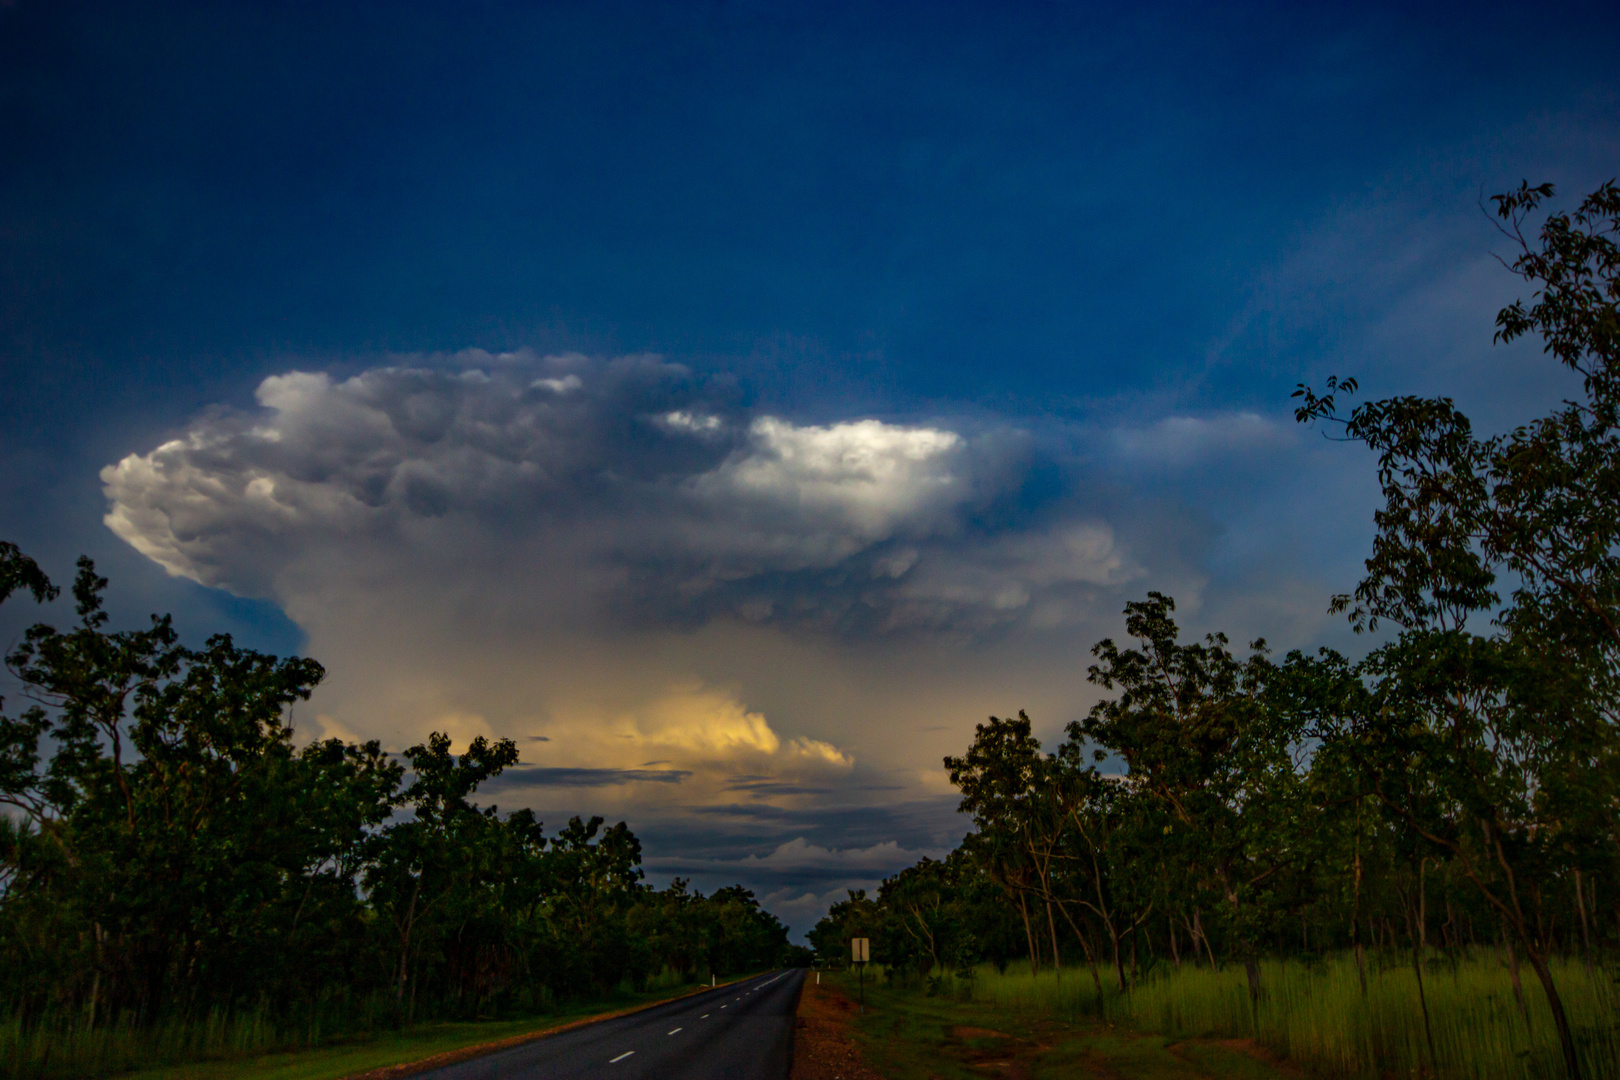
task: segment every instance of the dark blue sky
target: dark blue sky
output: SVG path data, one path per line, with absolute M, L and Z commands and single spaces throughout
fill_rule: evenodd
M 1373 393 L 1453 392 L 1490 425 L 1556 397 L 1561 381 L 1530 349 L 1491 350 L 1490 317 L 1515 292 L 1479 199 L 1529 177 L 1575 195 L 1620 171 L 1620 12 L 1612 5 L 1419 6 L 721 3 L 95 4 L 15 0 L 0 6 L 0 530 L 63 575 L 82 549 L 112 571 L 121 612 L 175 609 L 195 635 L 226 627 L 281 650 L 329 641 L 318 599 L 240 552 L 216 564 L 193 551 L 181 572 L 243 595 L 172 576 L 104 528 L 103 466 L 252 411 L 261 380 L 298 369 L 342 379 L 389 365 L 460 371 L 459 350 L 585 355 L 587 387 L 613 357 L 652 352 L 690 369 L 692 386 L 656 392 L 611 379 L 580 419 L 580 460 L 619 462 L 667 450 L 602 434 L 652 400 L 702 404 L 738 433 L 762 416 L 806 427 L 871 419 L 986 439 L 968 454 L 980 478 L 1022 453 L 1018 481 L 979 483 L 944 525 L 909 502 L 880 524 L 842 517 L 875 565 L 937 576 L 849 620 L 845 564 L 759 563 L 758 552 L 611 546 L 644 586 L 603 606 L 602 655 L 662 620 L 688 651 L 667 663 L 765 714 L 775 728 L 845 745 L 782 678 L 708 669 L 693 629 L 759 615 L 802 649 L 870 651 L 859 639 L 929 603 L 935 639 L 908 637 L 889 658 L 898 684 L 964 650 L 1009 686 L 1034 676 L 1001 653 L 1023 631 L 960 607 L 999 567 L 995 612 L 1059 586 L 1026 539 L 1062 521 L 1104 522 L 1113 547 L 1061 581 L 1105 590 L 1056 619 L 1073 632 L 1032 649 L 1038 660 L 1082 648 L 1127 596 L 1171 579 L 1199 591 L 1201 616 L 1299 644 L 1343 638 L 1317 610 L 1355 574 L 1373 497 L 1365 460 L 1299 437 L 1287 423 L 1294 383 L 1353 371 Z M 579 482 L 565 505 L 594 507 L 578 535 L 645 534 L 650 505 Z M 851 794 L 837 808 L 801 801 L 757 850 L 793 839 L 836 851 L 852 804 Z M 702 466 L 734 480 L 790 443 L 751 428 L 755 458 L 726 442 Z M 755 583 L 688 610 L 690 573 Z M 509 503 L 507 531 L 548 528 L 568 515 L 553 504 L 533 520 Z M 907 852 L 945 839 L 950 821 L 906 833 Z M 367 553 L 373 565 L 423 549 L 421 537 Z M 195 527 L 227 539 L 247 526 L 224 516 Z M 955 547 L 894 553 L 924 532 Z M 907 788 L 905 820 L 939 791 Z M 330 473 L 259 462 L 315 484 Z M 702 847 L 671 832 L 665 856 Z M 718 491 L 694 470 L 681 491 Z M 728 528 L 762 528 L 755 506 Z M 977 704 L 946 726 L 970 730 Z

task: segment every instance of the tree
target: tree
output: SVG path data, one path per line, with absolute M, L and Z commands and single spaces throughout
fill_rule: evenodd
M 1302 734 L 1293 715 L 1267 707 L 1266 693 L 1273 671 L 1262 640 L 1253 643 L 1249 660 L 1239 660 L 1228 651 L 1225 635 L 1210 634 L 1202 644 L 1179 644 L 1172 598 L 1151 591 L 1146 599 L 1126 606 L 1126 629 L 1141 647 L 1122 649 L 1106 638 L 1092 650 L 1100 662 L 1089 669 L 1089 680 L 1119 695 L 1097 703 L 1085 719 L 1069 725 L 1069 739 L 1093 745 L 1097 761 L 1117 753 L 1133 778 L 1166 807 L 1173 822 L 1164 828 L 1189 830 L 1203 853 L 1199 869 L 1217 884 L 1239 942 L 1253 999 L 1261 994 L 1257 939 L 1268 911 L 1270 879 L 1301 857 L 1298 836 L 1305 810 L 1300 772 Z
M 832 904 L 828 912 L 807 935 L 821 962 L 834 964 L 851 962 L 850 940 L 859 937 L 873 938 L 882 924 L 883 915 L 876 901 L 868 897 L 865 889 L 848 890 L 846 899 Z M 881 950 L 882 940 L 873 943 Z M 884 959 L 880 952 L 876 957 L 881 963 Z
M 1051 897 L 1050 885 L 1042 883 L 1050 874 L 1052 857 L 1062 825 L 1061 816 L 1053 811 L 1048 773 L 1051 766 L 1032 734 L 1030 720 L 1022 710 L 1016 719 L 989 718 L 986 724 L 975 725 L 975 740 L 964 757 L 943 759 L 951 781 L 962 793 L 958 811 L 972 815 L 976 828 L 972 845 L 986 871 L 1016 901 L 1024 924 L 1032 970 L 1040 970 L 1039 931 L 1031 922 L 1030 899 Z M 1048 899 L 1045 911 L 1054 966 L 1060 966 L 1055 920 Z
M 324 672 L 313 660 L 271 658 L 215 636 L 199 651 L 181 646 L 168 619 L 154 618 L 146 631 L 108 632 L 101 598 L 106 582 L 82 559 L 73 591 L 79 624 L 66 634 L 42 623 L 29 629 L 6 663 L 32 704 L 20 717 L 0 717 L 0 799 L 22 814 L 10 837 L 12 884 L 4 898 L 14 934 L 65 932 L 79 953 L 56 951 L 45 1000 L 79 999 L 92 1019 L 126 1010 L 150 1019 L 178 994 L 182 1005 L 202 999 L 243 1001 L 265 991 L 292 994 L 301 976 L 283 957 L 291 939 L 312 947 L 340 947 L 316 928 L 358 913 L 353 884 L 367 830 L 387 816 L 398 774 L 375 743 L 360 748 L 327 741 L 295 750 L 285 712 L 308 695 Z
M 325 675 L 314 660 L 263 655 L 221 636 L 191 649 L 165 617 L 137 630 L 112 631 L 102 601 L 107 582 L 83 559 L 72 591 L 78 619 L 68 631 L 35 624 L 6 660 L 26 707 L 0 717 L 0 1022 L 21 1024 L 27 1045 L 52 1047 L 56 1031 L 189 1022 L 267 1009 L 271 1036 L 284 1043 L 367 1023 L 368 1001 L 379 991 L 392 997 L 400 1018 L 540 1010 L 555 998 L 603 993 L 669 966 L 679 972 L 758 969 L 790 956 L 786 929 L 744 888 L 722 889 L 709 898 L 686 893 L 683 882 L 659 893 L 641 884 L 641 845 L 626 823 L 573 819 L 553 841 L 528 809 L 505 815 L 472 802 L 480 785 L 518 761 L 511 741 L 476 739 L 458 756 L 440 732 L 400 755 L 331 738 L 297 746 L 290 715 Z M 24 592 L 43 602 L 58 594 L 35 562 L 0 542 L 0 601 Z
M 59 592 L 34 560 L 22 553 L 15 544 L 0 540 L 0 603 L 4 603 L 18 588 L 31 592 L 37 602 L 42 603 L 56 598 Z
M 1364 718 L 1355 733 L 1390 808 L 1427 841 L 1451 851 L 1527 953 L 1552 1007 L 1569 1076 L 1581 1075 L 1575 1041 L 1525 904 L 1524 883 L 1547 866 L 1546 838 L 1574 829 L 1589 838 L 1604 836 L 1614 851 L 1620 722 L 1620 273 L 1620 190 L 1612 180 L 1588 196 L 1573 213 L 1548 213 L 1533 247 L 1523 226 L 1555 194 L 1551 184 L 1528 185 L 1493 199 L 1503 230 L 1519 250 L 1508 268 L 1535 288 L 1530 302 L 1517 301 L 1497 314 L 1497 342 L 1539 333 L 1547 353 L 1581 378 L 1582 395 L 1505 434 L 1481 438 L 1449 398 L 1399 397 L 1363 403 L 1342 417 L 1335 397 L 1359 390 L 1354 380 L 1329 379 L 1326 395 L 1299 386 L 1298 420 L 1332 422 L 1376 452 L 1384 500 L 1366 576 L 1352 593 L 1333 601 L 1362 630 L 1386 620 L 1402 628 L 1401 639 L 1369 660 L 1381 710 Z M 1468 632 L 1476 616 L 1489 617 L 1496 630 L 1487 636 Z M 1431 797 L 1417 798 L 1418 766 Z M 1512 584 L 1505 604 L 1499 592 L 1504 579 Z
M 498 822 L 495 808 L 479 809 L 468 800 L 479 785 L 517 761 L 516 745 L 508 738 L 492 744 L 482 736 L 476 737 L 459 758 L 452 754 L 449 736 L 434 732 L 426 743 L 412 746 L 405 753 L 414 774 L 400 801 L 414 816 L 388 826 L 380 838 L 377 855 L 365 878 L 373 905 L 387 912 L 397 933 L 398 955 L 395 996 L 398 1015 L 405 1016 L 405 996 L 411 964 L 420 945 L 419 926 L 457 888 L 476 887 L 489 872 Z

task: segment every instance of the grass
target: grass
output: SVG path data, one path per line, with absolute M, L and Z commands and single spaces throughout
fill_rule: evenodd
M 1478 952 L 1469 957 L 1432 958 L 1425 967 L 1424 983 L 1435 1044 L 1431 1058 L 1415 974 L 1408 963 L 1369 964 L 1367 996 L 1363 997 L 1354 961 L 1346 955 L 1310 964 L 1274 962 L 1263 965 L 1264 994 L 1257 1008 L 1251 1005 L 1242 968 L 1160 968 L 1127 995 L 1106 991 L 1100 999 L 1084 967 L 1032 976 L 1026 968 L 978 969 L 967 979 L 947 977 L 935 985 L 940 994 L 1014 1015 L 1084 1025 L 1100 1017 L 1119 1027 L 1176 1040 L 1250 1039 L 1314 1075 L 1337 1078 L 1440 1077 L 1464 1080 L 1528 1080 L 1565 1075 L 1551 1012 L 1530 970 L 1523 970 L 1525 1010 L 1516 1003 L 1505 966 L 1490 952 Z M 1554 961 L 1554 977 L 1574 1029 L 1587 1077 L 1620 1080 L 1620 993 L 1613 972 L 1587 970 L 1578 962 Z M 1207 1054 L 1200 1044 L 1188 1044 L 1184 1056 Z
M 148 1068 L 121 1074 L 125 1080 L 230 1080 L 251 1075 L 256 1080 L 333 1080 L 380 1067 L 417 1060 L 453 1050 L 558 1027 L 574 1019 L 602 1011 L 600 1004 L 544 1018 L 515 1021 L 458 1023 L 423 1025 L 402 1032 L 384 1032 L 357 1042 L 287 1052 L 255 1055 L 250 1058 L 194 1062 Z
M 1256 1058 L 1251 1046 L 1200 1039 L 1176 1039 L 1134 1031 L 1093 1016 L 1064 1019 L 1031 1009 L 956 996 L 930 996 L 922 989 L 867 982 L 867 1008 L 855 1021 L 855 1037 L 869 1066 L 892 1080 L 981 1080 L 986 1074 L 1042 1080 L 1094 1075 L 1129 1080 L 1281 1080 L 1289 1074 L 1274 1063 Z M 834 979 L 847 996 L 856 996 L 855 978 L 842 974 Z
M 117 1076 L 124 1080 L 220 1080 L 250 1076 L 258 1080 L 334 1080 L 360 1072 L 521 1035 L 547 1031 L 584 1018 L 653 1003 L 684 993 L 696 986 L 663 979 L 642 993 L 622 990 L 610 1000 L 570 1004 L 541 1016 L 491 1021 L 428 1023 L 397 1031 L 382 1027 L 323 1038 L 318 1028 L 293 1032 L 277 1027 L 260 1014 L 227 1019 L 216 1015 L 199 1022 L 167 1025 L 145 1030 L 123 1027 L 23 1032 L 15 1021 L 0 1025 L 0 1078 L 7 1080 L 45 1080 Z
M 1528 970 L 1523 971 L 1525 1010 L 1520 1012 L 1506 970 L 1492 957 L 1430 963 L 1423 979 L 1435 1045 L 1431 1062 L 1416 975 L 1408 964 L 1369 972 L 1368 994 L 1363 999 L 1354 963 L 1342 957 L 1310 969 L 1301 964 L 1268 966 L 1263 976 L 1268 994 L 1252 1012 L 1241 972 L 1213 973 L 1206 969 L 1150 982 L 1130 997 L 1129 1014 L 1134 1023 L 1170 1033 L 1216 1031 L 1252 1033 L 1265 1044 L 1327 1076 L 1435 1075 L 1474 1079 L 1561 1077 L 1565 1070 L 1552 1015 L 1538 983 Z M 1620 1077 L 1620 998 L 1612 976 L 1599 970 L 1589 974 L 1580 963 L 1554 962 L 1554 974 L 1589 1078 Z

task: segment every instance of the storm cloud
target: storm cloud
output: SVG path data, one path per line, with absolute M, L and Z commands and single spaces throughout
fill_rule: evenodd
M 397 750 L 437 729 L 461 744 L 478 735 L 520 738 L 524 761 L 488 787 L 503 807 L 623 817 L 648 839 L 649 868 L 713 884 L 741 878 L 758 883 L 797 919 L 961 835 L 940 756 L 960 751 L 985 715 L 1029 707 L 1052 732 L 1092 699 L 1076 657 L 1112 626 L 1124 598 L 1152 582 L 1196 604 L 1203 584 L 1196 545 L 1209 528 L 1172 504 L 1127 499 L 1103 477 L 1170 442 L 1151 467 L 1218 462 L 1225 445 L 1250 446 L 1264 424 L 1252 417 L 1190 421 L 1133 432 L 1054 433 L 1008 419 L 836 417 L 801 420 L 752 407 L 735 381 L 705 378 L 650 354 L 605 359 L 474 352 L 406 360 L 346 376 L 296 370 L 262 380 L 252 411 L 207 410 L 150 452 L 131 454 L 102 471 L 111 530 L 174 575 L 275 603 L 297 623 L 331 674 L 299 721 L 310 734 L 379 739 Z
M 1143 572 L 1106 520 L 1060 497 L 1032 506 L 1026 483 L 1040 456 L 1029 434 L 1009 425 L 962 431 L 942 424 L 897 424 L 867 417 L 814 425 L 739 410 L 676 365 L 645 356 L 593 363 L 583 358 L 471 353 L 446 366 L 382 367 L 339 381 L 323 373 L 295 372 L 266 379 L 257 390 L 258 413 L 211 413 L 150 453 L 131 455 L 103 471 L 112 531 L 174 574 L 248 595 L 275 595 L 311 554 L 326 558 L 334 547 L 383 549 L 451 563 L 497 558 L 506 574 L 555 576 L 566 565 L 572 614 L 624 622 L 688 625 L 719 617 L 861 635 L 922 630 L 977 633 L 1024 620 L 1061 621 L 1078 595 L 1133 580 Z

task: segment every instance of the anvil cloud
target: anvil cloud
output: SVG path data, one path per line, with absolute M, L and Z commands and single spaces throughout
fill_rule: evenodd
M 50 3 L 0 3 L 0 372 L 0 522 L 60 580 L 86 552 L 112 582 L 108 608 L 123 626 L 168 611 L 189 641 L 227 630 L 246 646 L 319 658 L 329 677 L 294 717 L 301 733 L 374 737 L 401 750 L 435 730 L 516 738 L 524 761 L 488 789 L 503 807 L 623 816 L 644 840 L 652 874 L 690 873 L 701 888 L 743 879 L 804 927 L 832 891 L 956 842 L 965 826 L 940 766 L 987 716 L 1026 708 L 1048 742 L 1093 702 L 1088 648 L 1121 630 L 1120 607 L 1151 588 L 1174 595 L 1185 628 L 1290 647 L 1355 646 L 1326 601 L 1358 579 L 1379 494 L 1369 455 L 1304 433 L 1288 416 L 1294 385 L 1354 374 L 1369 395 L 1448 394 L 1486 431 L 1510 427 L 1567 392 L 1530 343 L 1494 349 L 1491 319 L 1517 293 L 1479 199 L 1527 180 L 1555 182 L 1564 201 L 1614 176 L 1620 140 L 1614 4 L 1540 11 L 1539 33 L 1502 37 L 1503 11 L 1466 18 L 1436 6 L 742 4 L 333 5 Z M 0 640 L 40 614 L 12 603 L 0 612 Z
M 525 760 L 491 789 L 503 802 L 654 817 L 657 828 L 690 830 L 681 846 L 699 873 L 725 861 L 693 841 L 718 814 L 745 832 L 780 814 L 758 840 L 776 845 L 827 840 L 807 814 L 841 806 L 923 807 L 932 826 L 911 830 L 908 851 L 923 850 L 956 829 L 938 762 L 991 709 L 1077 701 L 1073 663 L 1040 673 L 1052 651 L 1073 653 L 1147 572 L 1198 585 L 1177 549 L 1157 550 L 1129 503 L 1090 476 L 1079 453 L 1006 420 L 896 422 L 864 416 L 804 423 L 739 405 L 737 391 L 650 355 L 607 359 L 470 352 L 376 367 L 345 378 L 297 370 L 262 380 L 256 410 L 209 410 L 150 452 L 131 454 L 102 471 L 111 530 L 173 575 L 276 603 L 297 622 L 332 675 L 315 700 L 311 731 L 404 745 L 432 730 L 518 738 Z M 797 898 L 824 896 L 808 863 L 793 870 Z M 845 880 L 854 864 L 834 855 L 823 874 Z M 980 661 L 1000 650 L 993 675 Z
M 151 453 L 131 455 L 103 471 L 110 529 L 173 574 L 245 594 L 282 595 L 314 561 L 381 549 L 462 570 L 476 560 L 493 574 L 537 578 L 549 601 L 565 590 L 577 605 L 631 622 L 691 623 L 723 617 L 857 634 L 917 629 L 976 632 L 1030 618 L 1051 621 L 1075 591 L 1120 584 L 1140 574 L 1108 523 L 1076 506 L 1009 533 L 984 524 L 1019 507 L 1033 452 L 1027 435 L 1009 426 L 967 434 L 943 426 L 890 424 L 869 417 L 812 426 L 769 415 L 751 417 L 707 397 L 685 368 L 646 356 L 595 365 L 580 357 L 489 356 L 462 354 L 455 368 L 389 367 L 337 381 L 323 373 L 292 372 L 261 383 L 258 414 L 209 414 Z

